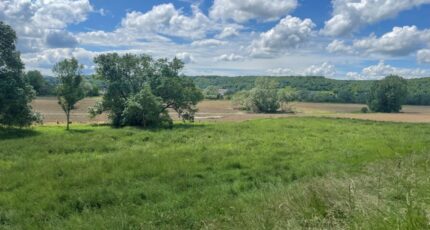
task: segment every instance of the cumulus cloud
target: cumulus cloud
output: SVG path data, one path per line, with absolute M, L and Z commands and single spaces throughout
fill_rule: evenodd
M 319 76 L 332 77 L 336 74 L 336 70 L 335 66 L 326 62 L 325 62 L 320 65 L 312 65 L 309 67 L 304 71 L 304 75 L 309 76 Z
M 253 41 L 250 48 L 251 50 L 251 55 L 255 57 L 270 57 L 279 52 L 284 51 L 288 49 L 295 48 L 308 41 L 312 34 L 315 25 L 312 20 L 308 19 L 301 20 L 300 18 L 289 16 L 287 16 L 280 21 L 277 25 L 268 31 L 260 34 L 259 38 Z
M 290 76 L 297 75 L 297 73 L 291 69 L 287 68 L 276 68 L 272 69 L 268 69 L 267 71 L 270 75 L 279 76 Z
M 398 75 L 404 78 L 415 78 L 426 77 L 430 76 L 430 71 L 422 69 L 416 68 L 402 68 L 394 67 L 385 63 L 382 59 L 377 65 L 373 65 L 362 69 L 361 73 L 353 72 L 348 72 L 347 77 L 355 79 L 381 79 L 389 75 Z
M 46 38 L 56 31 L 61 31 L 67 27 L 67 25 L 80 22 L 85 21 L 89 13 L 92 12 L 93 8 L 88 0 L 67 0 L 45 1 L 38 0 L 34 1 L 4 0 L 0 4 L 0 19 L 10 25 L 16 30 L 18 37 L 18 46 L 22 52 L 31 52 L 38 51 L 45 45 L 45 42 L 52 42 L 52 39 L 44 39 Z M 71 43 L 70 35 L 68 38 Z
M 333 40 L 326 48 L 326 50 L 331 53 L 338 53 L 353 54 L 355 53 L 354 49 L 350 46 L 346 45 L 344 41 L 337 40 Z
M 206 39 L 202 40 L 198 40 L 191 43 L 192 46 L 219 46 L 227 44 L 225 43 L 227 42 L 215 39 Z
M 417 53 L 417 59 L 419 63 L 421 63 L 430 64 L 430 49 L 422 49 L 424 50 L 419 50 Z
M 228 62 L 239 61 L 244 60 L 244 57 L 243 56 L 232 53 L 230 54 L 224 54 L 220 56 L 215 58 L 216 61 L 224 61 Z
M 185 64 L 194 63 L 195 61 L 194 57 L 189 53 L 185 52 L 180 52 L 182 53 L 177 53 L 176 56 L 178 59 L 182 60 Z
M 65 31 L 53 31 L 48 34 L 46 38 L 46 44 L 51 48 L 71 48 L 75 47 L 78 43 L 77 39 L 69 32 Z
M 128 32 L 133 32 L 141 34 L 150 32 L 164 34 L 164 35 L 181 37 L 186 38 L 204 38 L 207 32 L 213 29 L 214 25 L 210 19 L 200 11 L 198 7 L 194 5 L 192 7 L 194 13 L 190 16 L 184 15 L 182 11 L 175 8 L 173 4 L 169 3 L 155 6 L 149 11 L 145 13 L 135 11 L 128 13 L 121 23 L 122 28 Z
M 234 36 L 238 36 L 239 34 L 238 28 L 233 27 L 231 26 L 227 26 L 227 28 L 226 26 L 218 36 L 217 34 L 217 38 L 223 39 L 226 38 Z
M 288 14 L 297 7 L 297 0 L 273 0 L 269 1 L 265 0 L 214 0 L 213 5 L 210 10 L 210 18 L 220 19 L 225 21 L 231 19 L 237 22 L 243 23 L 249 20 L 254 19 L 266 21 L 276 20 Z
M 325 62 L 319 65 L 312 65 L 300 71 L 296 71 L 292 69 L 288 68 L 280 68 L 268 69 L 267 72 L 272 75 L 281 76 L 315 76 L 334 77 L 336 74 L 336 70 L 335 66 L 329 63 Z
M 403 27 L 394 27 L 392 31 L 387 33 L 383 35 L 379 38 L 374 35 L 364 39 L 354 41 L 353 47 L 357 49 L 362 50 L 367 53 L 379 53 L 394 56 L 402 56 L 410 54 L 425 46 L 429 42 L 430 38 L 430 30 L 418 30 L 416 26 L 405 26 Z
M 430 3 L 430 0 L 404 0 L 400 1 L 384 0 L 332 0 L 333 9 L 332 18 L 325 22 L 325 26 L 322 32 L 327 35 L 334 36 L 345 35 L 355 31 L 365 24 L 372 24 L 382 20 L 395 17 L 399 12 L 413 8 L 421 5 Z
M 60 48 L 56 49 L 48 49 L 35 53 L 28 53 L 22 55 L 22 59 L 30 69 L 37 69 L 41 70 L 45 74 L 51 74 L 51 70 L 54 65 L 58 62 L 66 58 L 74 57 L 78 59 L 83 65 L 87 67 L 87 70 L 91 70 L 93 65 L 92 61 L 95 55 L 99 54 L 98 53 L 85 50 L 81 48 Z

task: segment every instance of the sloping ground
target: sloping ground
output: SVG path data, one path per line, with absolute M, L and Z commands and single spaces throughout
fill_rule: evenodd
M 190 125 L 176 125 L 172 130 L 145 130 L 133 128 L 113 129 L 107 126 L 73 125 L 70 133 L 60 126 L 37 127 L 29 130 L 0 128 L 0 229 L 287 229 L 430 229 L 430 125 L 380 122 L 322 118 L 295 118 L 269 119 L 240 122 L 206 123 Z
M 264 118 L 275 118 L 295 116 L 325 116 L 371 120 L 382 121 L 405 122 L 412 122 L 417 123 L 426 122 L 430 122 L 430 106 L 404 106 L 403 113 L 391 114 L 381 114 L 373 113 L 365 114 L 359 113 L 360 109 L 366 105 L 354 104 L 313 103 L 291 103 L 290 107 L 296 114 L 261 114 L 249 113 L 233 109 L 230 101 L 203 101 L 198 105 L 199 111 L 196 115 L 196 121 L 240 121 Z M 43 114 L 45 123 L 65 123 L 65 115 L 57 103 L 56 98 L 50 97 L 36 99 L 33 103 L 34 109 Z M 108 120 L 105 115 L 99 116 L 91 120 L 88 115 L 88 108 L 94 105 L 98 99 L 96 98 L 86 98 L 77 104 L 77 109 L 72 112 L 71 121 L 77 123 L 104 123 Z M 177 119 L 176 114 L 172 112 L 171 115 L 173 119 Z

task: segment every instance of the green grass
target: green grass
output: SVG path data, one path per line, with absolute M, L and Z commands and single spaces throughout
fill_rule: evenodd
M 258 120 L 236 123 L 177 125 L 171 130 L 144 130 L 133 128 L 114 129 L 104 126 L 73 126 L 69 133 L 62 127 L 37 127 L 30 130 L 0 129 L 0 229 L 256 229 L 345 228 L 352 229 L 430 229 L 430 125 L 391 123 L 325 118 L 289 118 Z

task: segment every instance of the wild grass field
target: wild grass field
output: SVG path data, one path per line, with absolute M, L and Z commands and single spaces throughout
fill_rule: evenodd
M 177 124 L 170 130 L 146 130 L 134 128 L 114 129 L 108 126 L 72 125 L 72 131 L 66 131 L 60 126 L 41 126 L 26 130 L 0 128 L 0 229 L 310 229 L 430 229 L 430 125 L 365 121 L 345 119 L 292 117 L 277 119 L 263 119 L 240 122 Z

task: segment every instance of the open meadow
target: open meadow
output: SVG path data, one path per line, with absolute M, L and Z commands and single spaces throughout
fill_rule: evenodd
M 176 124 L 173 129 L 146 130 L 135 128 L 114 129 L 108 126 L 73 125 L 71 131 L 67 131 L 61 126 L 41 126 L 30 129 L 0 129 L 0 229 L 287 229 L 315 228 L 331 229 L 427 229 L 430 222 L 430 125 L 351 120 L 347 119 L 293 117 L 276 119 L 262 119 L 239 122 Z
M 288 104 L 295 113 L 293 114 L 288 113 L 270 114 L 260 114 L 247 112 L 234 109 L 230 101 L 226 100 L 207 100 L 198 104 L 198 110 L 196 117 L 196 121 L 241 121 L 262 118 L 274 118 L 298 116 L 338 117 L 382 121 L 405 122 L 421 123 L 430 122 L 430 106 L 413 106 L 407 105 L 403 107 L 402 113 L 395 113 L 389 114 L 385 113 L 368 113 L 366 114 L 360 113 L 360 109 L 366 105 L 359 104 L 314 103 L 294 102 Z M 59 106 L 55 97 L 40 97 L 32 103 L 34 109 L 44 115 L 44 123 L 65 123 L 65 117 L 64 113 Z M 99 98 L 86 98 L 77 104 L 77 109 L 72 111 L 71 121 L 77 123 L 103 123 L 107 122 L 107 118 L 104 114 L 91 120 L 88 115 L 88 108 L 94 105 Z M 173 111 L 171 114 L 172 118 L 178 118 Z

